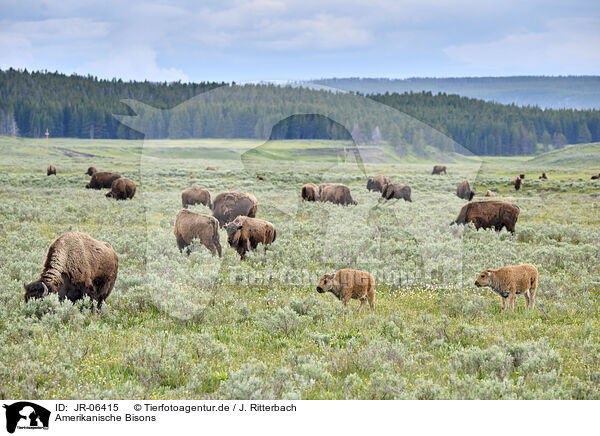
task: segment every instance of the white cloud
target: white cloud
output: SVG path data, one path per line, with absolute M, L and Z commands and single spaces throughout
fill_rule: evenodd
M 542 69 L 546 67 L 554 71 L 562 66 L 567 70 L 572 67 L 577 68 L 584 66 L 599 69 L 600 63 L 600 18 L 583 18 L 552 20 L 547 25 L 546 30 L 539 32 L 527 32 L 510 34 L 497 41 L 482 43 L 473 43 L 450 46 L 444 49 L 444 53 L 450 57 L 475 67 L 484 67 L 488 69 L 513 69 L 517 68 L 528 69 L 533 68 Z

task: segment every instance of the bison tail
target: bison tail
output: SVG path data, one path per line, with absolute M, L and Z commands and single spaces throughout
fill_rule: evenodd
M 275 242 L 277 235 L 276 229 L 274 227 L 273 232 L 273 237 L 272 242 Z

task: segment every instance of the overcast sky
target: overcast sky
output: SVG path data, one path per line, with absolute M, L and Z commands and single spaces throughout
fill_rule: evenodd
M 281 1 L 277 0 L 233 1 L 90 1 L 66 0 L 54 1 L 0 0 L 0 69 L 22 68 L 94 75 L 107 78 L 166 81 L 305 79 L 331 77 L 422 77 L 534 75 L 600 75 L 600 3 L 596 0 L 576 1 L 394 0 L 335 1 L 323 0 Z

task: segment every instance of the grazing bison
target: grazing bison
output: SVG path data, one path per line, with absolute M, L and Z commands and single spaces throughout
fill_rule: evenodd
M 456 220 L 452 224 L 465 224 L 472 221 L 477 229 L 482 228 L 486 229 L 493 228 L 499 232 L 504 227 L 513 234 L 520 211 L 518 206 L 508 202 L 493 200 L 491 201 L 480 201 L 470 202 L 463 206 Z
M 94 176 L 92 175 L 97 172 L 97 169 L 94 167 L 89 167 L 85 174 L 90 176 Z
M 597 180 L 600 179 L 600 173 L 596 174 L 598 175 L 594 175 L 590 178 L 593 180 Z
M 175 218 L 174 233 L 178 247 L 180 251 L 187 247 L 186 254 L 190 254 L 190 250 L 189 246 L 194 239 L 199 239 L 204 246 L 214 255 L 222 256 L 222 248 L 220 243 L 219 226 L 217 219 L 209 215 L 201 214 L 190 211 L 186 209 L 180 209 Z
M 33 298 L 40 298 L 50 293 L 57 293 L 61 300 L 68 298 L 71 302 L 82 298 L 86 295 L 96 301 L 99 310 L 112 290 L 117 277 L 118 267 L 118 256 L 110 244 L 96 240 L 86 234 L 78 232 L 67 232 L 62 235 L 51 244 L 47 252 L 40 278 L 36 281 L 25 285 L 25 302 Z
M 207 166 L 206 169 L 206 171 L 215 171 L 218 169 L 214 166 Z
M 385 185 L 382 194 L 382 198 L 387 200 L 392 199 L 402 199 L 409 202 L 412 202 L 411 197 L 411 188 L 407 185 L 395 183 L 390 183 Z
M 121 177 L 120 175 L 108 172 L 95 172 L 92 176 L 89 183 L 85 187 L 89 189 L 94 189 L 111 188 L 114 181 Z
M 319 188 L 316 184 L 310 183 L 306 183 L 308 184 L 303 185 L 301 190 L 301 194 L 303 201 L 315 201 L 319 200 L 320 196 L 319 195 Z
M 227 191 L 219 194 L 214 198 L 212 206 L 213 216 L 218 220 L 220 225 L 223 226 L 232 221 L 239 216 L 244 216 L 255 217 L 256 215 L 258 203 L 255 197 L 251 194 L 242 193 L 231 191 Z
M 210 192 L 206 189 L 201 188 L 197 185 L 195 183 L 192 187 L 185 189 L 181 192 L 182 203 L 182 207 L 186 208 L 190 205 L 202 204 L 210 208 L 212 203 L 211 202 L 211 197 Z
M 488 189 L 485 195 L 485 197 L 495 197 L 495 193 Z
M 447 174 L 446 169 L 447 171 L 447 167 L 442 165 L 435 165 L 433 168 L 432 175 L 440 174 L 442 173 Z
M 116 200 L 123 200 L 132 199 L 136 192 L 136 184 L 131 180 L 127 178 L 121 177 L 115 180 L 114 180 L 111 186 L 111 190 L 106 195 L 107 198 L 113 198 Z
M 265 181 L 266 180 L 266 176 L 261 174 L 259 174 L 255 177 L 259 180 Z
M 525 177 L 525 174 L 521 174 L 518 176 L 522 179 L 526 178 Z
M 378 175 L 376 176 L 368 179 L 367 182 L 367 188 L 370 192 L 371 191 L 383 192 L 385 185 L 390 184 L 392 183 L 390 178 L 387 176 L 382 175 Z
M 373 275 L 367 272 L 350 269 L 342 269 L 333 274 L 325 274 L 321 277 L 318 285 L 316 289 L 320 294 L 328 291 L 334 294 L 343 304 L 345 308 L 351 299 L 358 299 L 361 303 L 358 309 L 359 313 L 367 300 L 373 313 L 375 309 L 375 281 Z
M 475 281 L 475 285 L 478 287 L 488 286 L 502 298 L 502 311 L 507 305 L 508 298 L 511 309 L 514 310 L 515 298 L 516 294 L 523 294 L 526 301 L 526 307 L 533 309 L 535 304 L 535 298 L 538 281 L 538 270 L 534 265 L 528 264 L 506 266 L 498 269 L 487 269 L 482 272 Z
M 548 178 L 545 172 L 544 171 L 540 177 L 539 175 L 539 179 L 548 179 Z
M 265 244 L 265 250 L 267 245 L 272 244 L 276 238 L 276 229 L 272 223 L 260 219 L 244 216 L 239 216 L 225 226 L 228 237 L 228 242 L 230 246 L 236 250 L 242 259 L 244 259 L 247 251 L 254 250 L 259 243 Z
M 56 167 L 53 165 L 49 165 L 47 168 L 47 176 L 54 175 L 56 175 Z
M 319 200 L 322 202 L 331 202 L 336 204 L 345 205 L 355 205 L 358 203 L 352 199 L 350 190 L 348 186 L 342 184 L 330 183 L 323 183 L 319 185 Z
M 517 191 L 521 188 L 522 184 L 522 179 L 518 176 L 513 179 L 512 183 L 514 186 L 516 191 Z
M 456 192 L 456 195 L 460 198 L 470 201 L 472 200 L 475 194 L 475 193 L 471 188 L 470 184 L 468 180 L 464 180 L 458 184 Z

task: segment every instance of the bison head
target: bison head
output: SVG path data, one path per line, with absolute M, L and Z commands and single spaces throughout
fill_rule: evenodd
M 316 289 L 318 293 L 323 293 L 329 291 L 333 288 L 333 282 L 334 274 L 324 274 L 321 278 L 318 285 Z
M 24 296 L 26 302 L 33 298 L 35 299 L 44 297 L 50 293 L 49 289 L 46 284 L 41 281 L 36 281 L 28 284 L 24 285 L 25 293 L 25 298 Z
M 479 275 L 475 282 L 475 286 L 480 287 L 486 286 L 490 286 L 491 284 L 491 275 L 492 269 L 486 269 Z
M 239 239 L 239 232 L 243 227 L 243 225 L 237 222 L 233 221 L 225 225 L 225 229 L 227 233 L 228 241 L 231 247 L 237 248 L 237 243 Z

